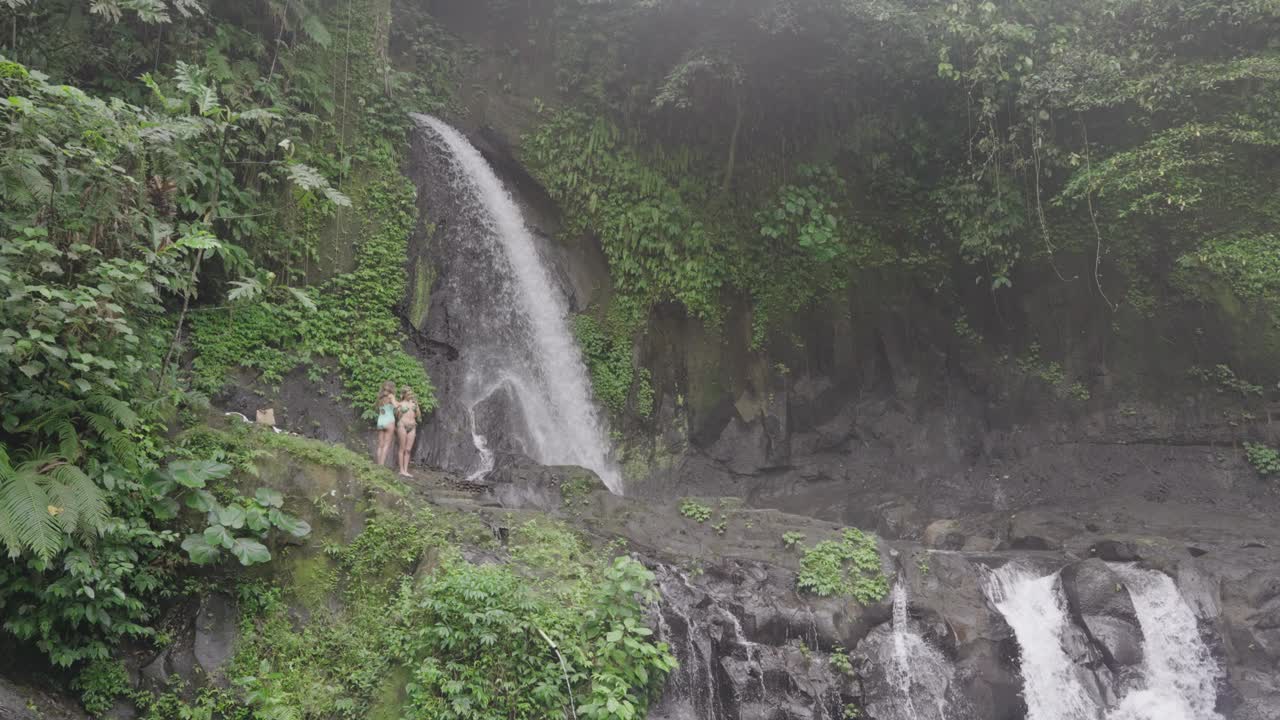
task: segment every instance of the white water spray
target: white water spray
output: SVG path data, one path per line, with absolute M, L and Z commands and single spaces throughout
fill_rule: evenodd
M 587 371 L 567 325 L 568 304 L 540 255 L 519 207 L 477 149 L 450 125 L 430 116 L 414 115 L 416 123 L 435 132 L 449 153 L 450 182 L 459 192 L 467 219 L 478 230 L 467 240 L 492 247 L 477 247 L 477 262 L 499 264 L 487 274 L 496 300 L 477 334 L 483 341 L 466 349 L 463 402 L 471 412 L 472 437 L 482 462 L 471 474 L 477 478 L 492 469 L 493 457 L 487 439 L 476 430 L 474 410 L 500 388 L 512 394 L 524 421 L 525 445 L 533 459 L 547 465 L 578 465 L 595 471 L 612 492 L 622 493 L 621 475 L 610 457 L 607 428 L 591 399 Z
M 1113 569 L 1123 578 L 1138 617 L 1144 639 L 1143 687 L 1127 694 L 1108 720 L 1223 720 L 1216 710 L 1216 681 L 1222 673 L 1200 636 L 1195 615 L 1179 593 L 1173 579 L 1161 572 L 1140 569 L 1131 565 L 1112 565 Z
M 1180 595 L 1172 579 L 1165 574 L 1128 565 L 1113 565 L 1129 592 L 1143 636 L 1144 660 L 1140 682 L 1112 708 L 1103 707 L 1098 697 L 1090 693 L 1085 684 L 1085 669 L 1073 662 L 1063 643 L 1069 622 L 1057 573 L 1043 577 L 1011 563 L 993 572 L 988 579 L 987 594 L 1012 628 L 1022 652 L 1021 669 L 1029 720 L 1223 720 L 1215 710 L 1216 684 L 1221 672 L 1200 637 L 1195 615 Z
M 1075 665 L 1064 648 L 1064 634 L 1068 625 L 1068 616 L 1057 573 L 1042 577 L 1022 567 L 1010 563 L 992 572 L 987 579 L 986 590 L 988 596 L 1012 628 L 1021 651 L 1021 671 L 1023 679 L 1023 696 L 1028 708 L 1028 720 L 1098 720 L 1101 710 L 1082 682 L 1079 667 Z
M 947 694 L 954 672 L 952 667 L 939 651 L 930 645 L 913 625 L 908 613 L 908 593 L 905 580 L 900 576 L 893 588 L 891 596 L 893 613 L 891 632 L 888 638 L 879 639 L 875 652 L 884 669 L 889 692 L 872 699 L 867 708 L 873 716 L 882 720 L 947 720 L 950 716 L 948 711 Z

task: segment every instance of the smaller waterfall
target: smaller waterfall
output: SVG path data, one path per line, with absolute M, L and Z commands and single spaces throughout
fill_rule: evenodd
M 467 411 L 472 441 L 480 457 L 480 463 L 478 468 L 466 477 L 466 482 L 477 482 L 482 480 L 494 469 L 495 459 L 493 451 L 489 448 L 487 438 L 478 431 L 474 407 L 469 407 Z
M 905 580 L 900 576 L 892 589 L 892 628 L 887 638 L 877 636 L 875 656 L 884 669 L 887 692 L 874 694 L 867 706 L 869 713 L 878 720 L 948 720 L 947 693 L 953 677 L 953 668 L 937 649 L 931 646 L 916 629 L 908 614 L 909 600 Z
M 1028 720 L 1098 720 L 1102 709 L 1083 683 L 1081 672 L 1065 649 L 1065 637 L 1069 624 L 1067 610 L 1057 573 L 1043 577 L 1011 562 L 988 575 L 985 591 L 989 598 L 1011 627 L 1021 650 L 1021 671 L 1023 679 L 1023 696 L 1028 708 Z
M 1144 639 L 1143 687 L 1127 694 L 1108 720 L 1223 720 L 1215 710 L 1217 693 L 1216 684 L 1221 672 L 1200 636 L 1195 615 L 1179 593 L 1173 579 L 1161 572 L 1140 569 L 1132 565 L 1112 565 L 1124 580 L 1137 613 Z
M 670 707 L 658 707 L 658 716 L 682 720 L 719 720 L 722 715 L 720 711 L 718 677 L 712 664 L 715 660 L 711 639 L 711 629 L 701 622 L 695 609 L 700 605 L 700 593 L 694 590 L 682 573 L 666 566 L 659 566 L 656 570 L 657 581 L 663 603 L 659 610 L 659 639 L 667 642 L 678 661 L 678 667 L 667 679 L 667 693 Z
M 1132 565 L 1112 565 L 1127 587 L 1142 633 L 1144 657 L 1140 682 L 1110 708 L 1103 706 L 1102 694 L 1089 692 L 1089 672 L 1071 658 L 1068 636 L 1072 630 L 1057 573 L 1043 577 L 1011 563 L 989 574 L 986 593 L 1013 630 L 1022 653 L 1021 668 L 1029 720 L 1223 720 L 1215 710 L 1217 694 L 1216 684 L 1221 672 L 1200 636 L 1195 615 L 1180 595 L 1172 579 L 1161 572 L 1140 569 Z

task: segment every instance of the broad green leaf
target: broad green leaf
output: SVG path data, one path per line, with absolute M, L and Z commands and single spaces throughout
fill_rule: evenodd
M 246 524 L 249 529 L 259 533 L 264 532 L 270 528 L 271 524 L 267 514 L 260 507 L 250 506 L 246 512 Z
M 205 540 L 210 546 L 232 549 L 234 539 L 225 527 L 221 525 L 214 525 L 209 527 L 204 531 L 203 536 Z
M 260 488 L 255 492 L 255 497 L 263 506 L 275 508 L 280 508 L 283 504 L 283 496 L 279 491 L 269 488 Z
M 299 538 L 304 537 L 310 533 L 311 529 L 310 525 L 305 521 L 274 509 L 270 513 L 271 519 L 274 525 L 281 530 Z
M 233 504 L 217 509 L 218 522 L 222 525 L 234 529 L 239 529 L 244 527 L 246 518 L 246 513 L 244 508 L 238 505 Z
M 231 553 L 238 558 L 242 565 L 247 566 L 269 561 L 271 557 L 270 552 L 263 544 L 254 540 L 245 538 L 236 538 L 231 548 Z
M 216 498 L 209 492 L 201 489 L 187 494 L 185 501 L 185 505 L 190 508 L 202 512 L 213 512 L 218 506 Z
M 188 554 L 193 562 L 197 564 L 208 564 L 216 561 L 220 553 L 219 549 L 209 543 L 203 535 L 190 535 L 183 542 L 181 546 Z

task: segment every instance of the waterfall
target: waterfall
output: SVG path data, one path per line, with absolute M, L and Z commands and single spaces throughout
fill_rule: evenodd
M 1058 573 L 1042 577 L 1026 568 L 1010 563 L 992 572 L 987 578 L 986 591 L 989 598 L 1011 627 L 1021 651 L 1021 672 L 1023 680 L 1023 696 L 1028 709 L 1028 720 L 1099 720 L 1101 709 L 1082 681 L 1081 670 L 1065 650 L 1065 636 L 1069 624 L 1065 600 L 1061 591 Z
M 953 668 L 940 652 L 929 644 L 915 628 L 908 614 L 909 599 L 905 580 L 900 576 L 892 589 L 892 628 L 887 638 L 876 637 L 874 654 L 885 671 L 886 692 L 873 693 L 867 706 L 870 715 L 878 720 L 948 720 L 947 693 L 953 677 Z
M 986 590 L 990 599 L 1012 628 L 1021 651 L 1023 690 L 1030 720 L 1223 720 L 1214 709 L 1217 695 L 1216 684 L 1221 672 L 1199 634 L 1196 618 L 1168 575 L 1127 565 L 1112 565 L 1122 578 L 1137 615 L 1143 638 L 1144 658 L 1140 682 L 1112 708 L 1104 707 L 1099 694 L 1089 692 L 1087 671 L 1074 661 L 1068 651 L 1070 624 L 1057 572 L 1044 577 L 1011 563 L 989 574 Z
M 493 468 L 493 444 L 477 427 L 476 410 L 486 403 L 505 401 L 516 406 L 500 408 L 501 423 L 533 460 L 546 465 L 577 465 L 594 470 L 613 493 L 622 492 L 621 475 L 610 457 L 607 426 L 592 401 L 586 368 L 569 329 L 567 300 L 540 254 L 518 206 L 479 151 L 451 126 L 433 117 L 415 114 L 417 125 L 434 133 L 448 157 L 449 182 L 456 191 L 468 232 L 461 253 L 466 265 L 461 282 L 472 284 L 472 296 L 483 301 L 483 308 L 466 308 L 471 340 L 463 350 L 462 404 L 470 415 L 471 434 L 479 462 L 467 470 L 472 477 L 480 477 Z
M 1221 720 L 1222 716 L 1214 710 L 1217 695 L 1216 684 L 1221 672 L 1200 636 L 1195 615 L 1179 593 L 1172 579 L 1163 573 L 1141 569 L 1131 565 L 1111 565 L 1123 578 L 1138 616 L 1144 640 L 1143 687 L 1127 694 L 1109 720 Z

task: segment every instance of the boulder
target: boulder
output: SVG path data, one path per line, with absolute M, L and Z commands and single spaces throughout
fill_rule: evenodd
M 1136 612 L 1122 577 L 1101 560 L 1091 559 L 1067 566 L 1061 573 L 1062 585 L 1071 612 L 1077 616 L 1105 616 L 1123 620 L 1136 625 L 1138 621 Z
M 926 546 L 931 548 L 949 550 L 959 550 L 965 547 L 966 535 L 960 530 L 959 525 L 955 520 L 938 520 L 927 526 L 924 532 L 923 541 Z
M 1138 626 L 1117 618 L 1099 615 L 1083 615 L 1082 620 L 1086 630 L 1094 642 L 1099 645 L 1111 662 L 1123 666 L 1140 666 L 1143 657 L 1142 635 Z
M 231 685 L 224 671 L 233 654 L 239 636 L 238 612 L 234 600 L 220 593 L 215 593 L 200 599 L 198 603 L 189 603 L 175 609 L 165 624 L 177 629 L 173 642 L 161 651 L 140 670 L 143 687 L 159 692 L 167 691 L 172 679 L 179 679 L 191 689 L 209 685 L 225 688 Z
M 0 677 L 0 720 L 87 720 L 87 715 L 77 706 L 67 699 L 57 697 L 39 688 Z
M 193 652 L 197 664 L 211 683 L 220 687 L 227 687 L 229 683 L 223 670 L 232 657 L 239 634 L 238 613 L 234 600 L 224 594 L 212 594 L 203 599 L 195 620 L 195 633 L 193 645 Z
M 1070 613 L 1109 669 L 1117 673 L 1122 666 L 1136 666 L 1142 661 L 1142 636 L 1136 611 L 1122 577 L 1100 559 L 1090 559 L 1065 567 L 1061 573 L 1062 585 Z
M 535 509 L 552 513 L 560 511 L 564 506 L 566 494 L 587 494 L 598 490 L 607 491 L 602 481 L 593 471 L 575 466 L 548 466 L 540 465 L 524 456 L 506 455 L 498 457 L 494 469 L 486 479 L 490 486 L 490 493 L 502 507 L 510 509 Z

